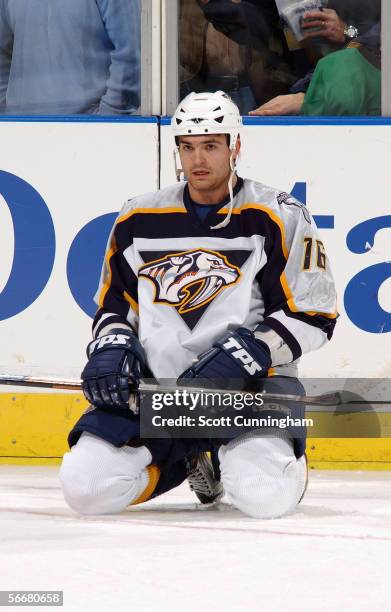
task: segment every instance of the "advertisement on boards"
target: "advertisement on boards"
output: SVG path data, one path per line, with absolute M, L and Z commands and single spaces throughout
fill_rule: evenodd
M 78 377 L 86 359 L 85 348 L 91 337 L 91 321 L 97 306 L 92 299 L 96 291 L 108 236 L 118 212 L 127 199 L 158 188 L 158 128 L 156 118 L 102 122 L 96 121 L 72 121 L 0 122 L 0 141 L 8 144 L 0 150 L 0 225 L 2 238 L 0 242 L 0 369 L 9 375 L 22 373 L 63 377 Z

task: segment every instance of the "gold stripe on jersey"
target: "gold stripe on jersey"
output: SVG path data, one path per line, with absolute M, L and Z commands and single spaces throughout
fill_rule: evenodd
M 108 251 L 105 257 L 106 267 L 108 271 L 108 275 L 101 290 L 98 301 L 99 308 L 104 308 L 103 303 L 107 293 L 110 287 L 112 278 L 112 270 L 110 264 L 111 259 L 115 254 L 118 250 L 113 237 L 113 245 Z
M 136 214 L 163 214 L 170 213 L 168 214 L 176 213 L 180 213 L 187 214 L 187 209 L 183 206 L 179 206 L 177 207 L 173 206 L 171 207 L 153 208 L 148 207 L 138 208 L 133 209 L 117 219 L 116 224 L 117 225 L 127 220 Z
M 130 505 L 136 505 L 144 502 L 148 500 L 151 496 L 155 490 L 159 480 L 160 476 L 160 468 L 154 464 L 150 464 L 146 469 L 148 473 L 148 483 L 145 489 L 141 493 Z
M 137 302 L 132 298 L 128 292 L 124 291 L 123 294 L 124 299 L 128 302 L 133 311 L 138 315 L 139 315 L 139 306 Z
M 335 319 L 338 317 L 338 313 L 337 311 L 334 313 L 326 313 L 318 311 L 309 311 L 304 313 L 310 316 L 318 316 L 320 315 L 327 318 L 331 319 Z

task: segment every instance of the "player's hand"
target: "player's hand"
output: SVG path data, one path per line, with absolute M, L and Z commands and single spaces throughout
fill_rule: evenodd
M 278 115 L 299 115 L 304 101 L 305 94 L 300 92 L 295 94 L 290 94 L 280 95 L 270 100 L 249 113 L 249 115 L 273 116 Z
M 138 382 L 146 365 L 146 360 L 144 350 L 136 335 L 129 331 L 121 329 L 114 329 L 111 333 L 92 341 L 87 348 L 88 361 L 81 375 L 83 392 L 87 400 L 96 407 L 120 408 L 129 408 L 130 382 Z
M 301 27 L 304 39 L 305 40 L 322 37 L 333 43 L 341 44 L 345 44 L 345 36 L 344 32 L 346 24 L 338 15 L 334 9 L 324 9 L 321 11 L 312 11 L 303 15 L 303 19 Z M 317 28 L 313 31 L 307 31 L 308 28 Z
M 270 351 L 265 343 L 256 339 L 253 332 L 245 328 L 239 328 L 234 332 L 230 332 L 214 343 L 211 349 L 200 355 L 195 363 L 179 376 L 178 382 L 187 381 L 194 379 L 201 379 L 212 386 L 219 387 L 225 382 L 234 382 L 234 386 L 240 384 L 242 389 L 249 383 L 267 375 L 268 370 L 271 366 Z

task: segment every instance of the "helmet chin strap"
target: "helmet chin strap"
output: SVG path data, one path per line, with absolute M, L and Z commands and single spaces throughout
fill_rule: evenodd
M 209 228 L 215 230 L 226 227 L 230 221 L 233 209 L 234 204 L 233 199 L 233 180 L 236 173 L 237 158 L 234 159 L 234 150 L 232 150 L 230 158 L 230 167 L 231 171 L 230 176 L 228 182 L 228 186 L 230 201 L 227 215 L 223 220 L 223 221 L 216 225 Z
M 177 182 L 180 182 L 181 180 L 181 175 L 184 174 L 183 169 L 178 166 L 179 149 L 180 148 L 176 147 L 173 152 L 174 157 L 174 161 L 176 178 Z
M 216 225 L 209 228 L 215 230 L 226 227 L 229 223 L 231 218 L 234 204 L 233 199 L 234 199 L 233 192 L 233 180 L 236 173 L 237 163 L 237 158 L 234 158 L 234 150 L 232 150 L 229 162 L 231 172 L 228 181 L 228 188 L 229 192 L 230 200 L 228 211 L 226 216 L 223 221 Z M 184 173 L 182 168 L 180 168 L 178 164 L 178 160 L 179 154 L 177 146 L 174 150 L 174 157 L 175 171 L 177 182 L 180 182 L 182 173 Z

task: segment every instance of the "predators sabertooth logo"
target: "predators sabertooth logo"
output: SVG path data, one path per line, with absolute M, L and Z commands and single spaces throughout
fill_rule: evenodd
M 189 329 L 193 330 L 213 301 L 223 290 L 240 282 L 243 273 L 241 271 L 252 253 L 252 249 L 231 249 L 220 252 L 206 249 L 193 249 L 186 251 L 140 251 L 140 255 L 144 263 L 139 269 L 139 278 L 143 277 L 154 285 L 154 294 L 153 303 L 169 306 L 174 309 Z
M 143 266 L 139 269 L 139 276 L 144 277 L 153 283 L 155 288 L 154 303 L 165 303 L 176 308 L 181 315 L 200 309 L 213 300 L 224 289 L 238 282 L 241 276 L 240 270 L 237 266 L 230 264 L 226 257 L 217 252 L 203 249 L 198 249 L 166 255 Z

